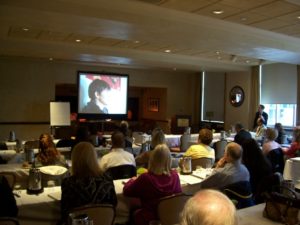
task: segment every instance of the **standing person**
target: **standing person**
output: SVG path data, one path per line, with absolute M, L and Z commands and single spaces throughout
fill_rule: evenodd
M 176 171 L 171 169 L 171 156 L 170 152 L 168 148 L 165 144 L 160 144 L 162 145 L 157 145 L 150 156 L 148 171 L 147 173 L 144 173 L 137 178 L 136 177 L 131 179 L 124 185 L 123 192 L 124 196 L 140 198 L 141 204 L 141 208 L 137 209 L 134 214 L 134 225 L 148 225 L 151 220 L 158 220 L 157 209 L 158 204 L 160 198 L 174 194 L 182 192 L 179 177 Z
M 131 165 L 136 166 L 135 160 L 133 154 L 130 153 L 124 150 L 125 142 L 124 135 L 120 131 L 116 131 L 112 134 L 111 138 L 112 142 L 112 148 L 110 152 L 102 157 L 100 161 L 100 167 L 102 172 L 105 172 L 108 168 L 124 165 Z
M 94 79 L 89 86 L 88 91 L 88 93 L 90 100 L 87 104 L 83 109 L 82 112 L 85 113 L 95 113 L 108 114 L 108 110 L 107 107 L 109 100 L 109 94 L 111 89 L 109 85 L 104 81 L 99 79 Z
M 236 123 L 235 126 L 236 134 L 234 138 L 234 142 L 239 143 L 237 144 L 241 145 L 247 140 L 251 139 L 252 137 L 250 133 L 251 132 L 246 131 L 241 123 Z
M 227 196 L 220 192 L 215 190 L 202 190 L 197 193 L 191 198 L 187 201 L 182 212 L 181 217 L 181 221 L 180 225 L 238 225 L 238 218 L 236 214 L 236 208 L 232 202 Z
M 257 125 L 257 120 L 260 119 L 261 119 L 263 124 L 266 126 L 268 121 L 268 115 L 265 111 L 264 113 L 265 106 L 263 105 L 259 105 L 258 110 L 255 115 L 253 126 L 253 128 L 254 130 Z
M 81 142 L 75 146 L 72 152 L 72 176 L 65 178 L 62 183 L 61 187 L 62 191 L 61 204 L 62 221 L 66 222 L 69 213 L 72 209 L 88 204 L 111 204 L 115 206 L 117 205 L 117 199 L 113 182 L 111 179 L 104 174 L 101 173 L 98 163 L 96 153 L 92 144 L 87 142 Z

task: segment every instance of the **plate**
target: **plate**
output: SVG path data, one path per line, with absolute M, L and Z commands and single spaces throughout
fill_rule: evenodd
M 41 167 L 39 168 L 42 173 L 50 175 L 61 175 L 67 172 L 67 169 L 66 168 L 61 166 L 57 166 L 53 165 L 54 166 L 47 166 Z
M 294 158 L 290 158 L 290 160 L 298 162 L 300 162 L 300 157 L 296 157 Z

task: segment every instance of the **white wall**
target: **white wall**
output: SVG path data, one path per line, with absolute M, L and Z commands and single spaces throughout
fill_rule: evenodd
M 101 71 L 122 73 L 126 73 L 130 75 L 129 86 L 156 87 L 164 87 L 168 89 L 167 94 L 167 119 L 177 114 L 184 114 L 193 115 L 195 107 L 199 107 L 195 102 L 194 92 L 196 88 L 194 82 L 199 74 L 176 71 L 165 72 L 165 71 L 146 70 L 98 67 L 94 66 L 88 66 L 77 64 L 31 60 L 2 58 L 0 61 L 0 100 L 1 104 L 0 113 L 0 122 L 49 122 L 49 102 L 55 98 L 55 84 L 62 83 L 71 83 L 75 84 L 77 81 L 77 70 Z M 36 125 L 32 124 L 28 125 L 6 125 L 0 124 L 0 140 L 6 140 L 10 130 L 14 130 L 18 138 L 23 139 L 37 138 L 43 132 L 50 132 L 49 125 L 47 124 Z

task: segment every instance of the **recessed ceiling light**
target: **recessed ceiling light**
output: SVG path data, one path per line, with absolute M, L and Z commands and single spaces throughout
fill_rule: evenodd
M 81 40 L 80 39 L 76 39 L 76 42 L 81 42 Z
M 141 42 L 137 40 L 133 42 L 137 44 Z
M 241 21 L 246 21 L 248 19 L 245 17 L 240 18 Z
M 174 71 L 178 70 L 176 69 L 178 68 L 173 68 Z
M 166 53 L 170 53 L 172 51 L 170 49 L 166 49 L 165 51 Z
M 53 58 L 51 57 L 50 56 L 49 61 L 53 61 Z
M 300 19 L 300 16 L 299 16 L 296 18 Z
M 22 27 L 22 30 L 27 32 L 28 30 L 29 32 L 29 28 L 24 27 L 23 29 Z
M 249 62 L 250 64 L 250 60 L 249 60 L 244 61 L 248 64 Z
M 218 15 L 223 14 L 225 12 L 222 10 L 215 10 L 214 9 L 213 14 Z
M 216 54 L 219 55 L 221 53 L 218 51 L 216 51 Z

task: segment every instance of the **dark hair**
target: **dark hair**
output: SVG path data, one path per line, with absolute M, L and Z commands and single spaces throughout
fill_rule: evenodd
M 115 148 L 124 148 L 125 144 L 125 140 L 124 135 L 123 133 L 119 131 L 115 131 L 115 133 L 114 131 L 111 137 L 112 143 L 112 147 Z
M 100 95 L 105 89 L 109 90 L 111 89 L 109 85 L 104 81 L 99 79 L 94 79 L 96 80 L 93 80 L 89 86 L 88 91 L 89 96 L 91 99 L 95 99 L 95 92 L 99 93 Z
M 240 123 L 236 123 L 235 125 L 235 129 L 239 129 L 240 130 L 244 128 L 242 124 Z
M 265 107 L 265 106 L 261 104 L 260 106 L 264 111 Z
M 199 141 L 204 144 L 206 145 L 210 145 L 213 139 L 212 131 L 206 128 L 204 128 L 200 130 L 199 133 Z

